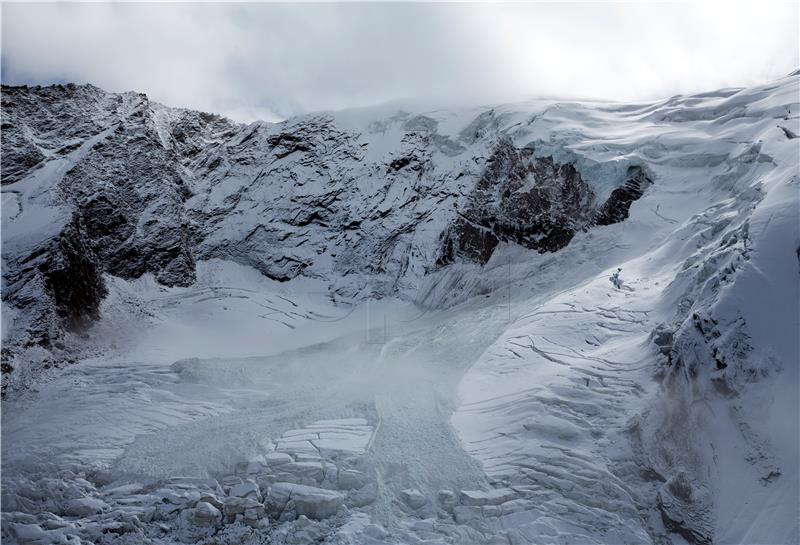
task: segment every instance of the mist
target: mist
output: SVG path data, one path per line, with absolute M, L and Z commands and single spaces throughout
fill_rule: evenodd
M 112 92 L 136 90 L 164 104 L 222 113 L 238 121 L 273 120 L 317 110 L 340 109 L 408 98 L 429 97 L 470 102 L 502 102 L 538 97 L 641 101 L 732 86 L 748 86 L 783 76 L 797 67 L 798 5 L 790 3 L 741 5 L 741 9 L 721 10 L 710 4 L 310 4 L 3 4 L 2 9 L 2 81 L 7 84 L 92 83 Z

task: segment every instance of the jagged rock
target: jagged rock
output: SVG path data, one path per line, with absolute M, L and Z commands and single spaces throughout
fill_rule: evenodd
M 628 169 L 625 184 L 621 187 L 615 188 L 607 200 L 598 210 L 595 216 L 594 220 L 597 225 L 608 225 L 621 222 L 628 218 L 630 207 L 633 201 L 637 200 L 641 197 L 645 190 L 652 182 L 641 167 L 637 166 L 633 166 Z
M 512 242 L 540 252 L 554 252 L 566 246 L 578 231 L 586 230 L 594 224 L 606 225 L 627 219 L 630 204 L 640 197 L 650 181 L 641 167 L 630 167 L 624 187 L 614 190 L 609 198 L 599 209 L 595 209 L 595 194 L 572 163 L 556 163 L 552 157 L 536 157 L 532 148 L 517 149 L 508 140 L 501 140 L 489 159 L 486 168 L 469 197 L 467 208 L 444 233 L 437 265 L 444 266 L 460 257 L 483 264 L 487 263 L 500 242 Z

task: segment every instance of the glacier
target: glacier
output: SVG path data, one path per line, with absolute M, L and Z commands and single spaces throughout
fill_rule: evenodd
M 800 73 L 755 88 L 723 90 L 639 104 L 545 100 L 455 110 L 413 102 L 301 116 L 277 123 L 238 124 L 213 114 L 165 107 L 138 93 L 109 94 L 93 86 L 2 87 L 2 236 L 3 271 L 2 538 L 9 543 L 206 544 L 262 543 L 783 544 L 799 542 L 800 325 Z

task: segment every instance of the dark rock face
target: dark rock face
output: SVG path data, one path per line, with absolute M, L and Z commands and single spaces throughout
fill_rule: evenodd
M 70 84 L 45 87 L 2 87 L 2 185 L 11 184 L 21 179 L 32 169 L 54 155 L 59 156 L 69 152 L 87 136 L 102 131 L 105 120 L 109 117 L 110 102 L 106 100 L 109 96 L 96 87 Z M 34 111 L 37 119 L 35 125 L 27 122 Z
M 65 199 L 75 205 L 83 219 L 90 245 L 101 261 L 106 272 L 125 278 L 136 278 L 151 271 L 160 283 L 170 286 L 188 286 L 195 280 L 195 264 L 191 250 L 191 235 L 182 205 L 190 191 L 176 168 L 177 162 L 173 152 L 162 146 L 155 131 L 146 126 L 144 130 L 135 133 L 115 132 L 91 150 L 83 160 L 65 176 L 60 186 Z M 103 184 L 87 184 L 86 180 L 103 180 Z
M 627 178 L 625 183 L 622 187 L 614 189 L 606 202 L 600 207 L 595 218 L 596 225 L 608 225 L 621 222 L 628 218 L 630 207 L 633 201 L 638 200 L 642 195 L 647 186 L 652 183 L 641 167 L 633 166 L 628 169 Z
M 77 216 L 73 220 L 62 232 L 54 244 L 54 248 L 45 254 L 45 258 L 37 267 L 43 278 L 46 289 L 54 301 L 57 314 L 68 329 L 79 330 L 87 325 L 90 321 L 98 318 L 100 304 L 107 292 L 96 257 L 87 243 L 88 237 Z
M 39 344 L 47 348 L 59 341 L 65 330 L 79 332 L 99 316 L 100 305 L 107 292 L 96 256 L 87 242 L 88 236 L 77 215 L 62 229 L 58 236 L 33 249 L 31 253 L 7 263 L 14 272 L 6 275 L 7 283 L 2 296 L 17 307 L 29 309 L 23 321 L 27 335 L 19 341 L 25 345 Z M 8 346 L 4 346 L 5 357 L 13 352 L 14 341 Z
M 437 261 L 438 266 L 447 265 L 459 257 L 482 264 L 488 262 L 495 248 L 501 241 L 516 243 L 539 252 L 555 252 L 569 244 L 576 232 L 587 229 L 593 225 L 607 225 L 627 219 L 631 203 L 642 195 L 650 181 L 640 167 L 630 168 L 625 186 L 614 190 L 609 198 L 599 209 L 595 208 L 595 194 L 572 164 L 559 164 L 550 157 L 535 157 L 531 148 L 518 149 L 502 141 L 487 162 L 486 168 L 470 198 L 470 205 L 443 235 L 442 250 Z

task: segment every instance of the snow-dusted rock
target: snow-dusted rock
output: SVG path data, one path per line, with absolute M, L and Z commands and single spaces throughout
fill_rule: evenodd
M 303 515 L 313 519 L 322 519 L 335 515 L 343 501 L 343 497 L 340 493 L 330 490 L 315 487 L 289 483 L 276 483 L 270 489 L 268 497 L 268 503 L 271 509 L 278 511 L 282 511 L 290 501 L 293 502 L 295 512 L 299 515 Z
M 202 493 L 197 503 L 204 502 L 210 504 L 219 510 L 223 509 L 223 502 L 215 494 L 209 493 Z
M 343 469 L 338 472 L 338 487 L 343 490 L 358 489 L 362 488 L 368 481 L 367 475 L 360 471 L 352 469 Z
M 188 518 L 192 524 L 203 527 L 206 526 L 217 526 L 222 520 L 222 513 L 217 507 L 208 502 L 200 501 L 193 509 L 186 511 L 189 513 Z
M 314 481 L 318 483 L 322 482 L 325 475 L 325 468 L 321 462 L 310 461 L 306 462 L 292 462 L 281 466 L 280 470 L 294 475 L 299 478 Z
M 427 499 L 425 495 L 417 489 L 405 489 L 400 492 L 400 497 L 405 504 L 411 508 L 416 510 L 422 507 L 427 503 Z
M 99 513 L 108 508 L 108 504 L 99 498 L 89 497 L 85 497 L 81 498 L 76 498 L 68 501 L 64 507 L 64 514 L 71 516 L 85 516 Z
M 229 495 L 234 497 L 245 498 L 260 499 L 261 492 L 257 483 L 251 480 L 247 480 L 235 485 L 230 489 Z

